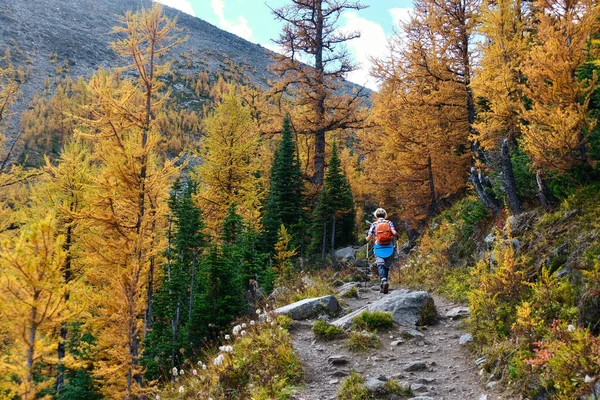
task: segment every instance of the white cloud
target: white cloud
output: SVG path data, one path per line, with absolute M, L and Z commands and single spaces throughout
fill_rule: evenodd
M 370 58 L 381 58 L 386 57 L 389 53 L 387 39 L 383 27 L 379 24 L 361 17 L 354 10 L 343 14 L 346 24 L 339 29 L 343 32 L 350 32 L 358 30 L 361 32 L 361 37 L 350 41 L 346 43 L 347 47 L 352 54 L 355 60 L 359 65 L 359 69 L 349 74 L 347 78 L 350 81 L 367 87 L 374 90 L 378 90 L 379 85 L 374 77 L 370 76 L 370 70 L 372 66 Z
M 230 32 L 247 40 L 251 40 L 252 36 L 252 30 L 248 24 L 248 21 L 242 16 L 238 16 L 237 22 L 228 21 L 225 17 L 225 4 L 224 0 L 211 0 L 211 7 L 213 11 L 218 18 L 220 27 Z
M 195 16 L 195 14 L 191 4 L 190 0 L 154 0 L 166 6 L 174 8 L 179 10 L 190 15 Z
M 401 29 L 401 23 L 405 23 L 410 22 L 410 15 L 413 10 L 412 8 L 390 8 L 389 12 L 392 18 L 394 26 L 398 29 Z

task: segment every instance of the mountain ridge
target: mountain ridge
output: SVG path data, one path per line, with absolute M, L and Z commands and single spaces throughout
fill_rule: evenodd
M 18 49 L 18 54 L 13 53 L 18 65 L 29 65 L 31 72 L 21 88 L 22 95 L 13 108 L 17 116 L 25 109 L 36 93 L 43 89 L 46 79 L 60 76 L 89 77 L 99 68 L 109 69 L 126 63 L 110 47 L 109 42 L 117 38 L 110 30 L 119 23 L 119 17 L 124 15 L 126 11 L 135 11 L 152 6 L 152 0 L 79 0 L 75 3 L 69 0 L 56 0 L 22 1 L 0 0 L 0 37 L 5 44 Z M 272 60 L 272 51 L 221 29 L 201 19 L 163 5 L 165 15 L 170 18 L 177 17 L 177 26 L 188 39 L 174 50 L 170 59 L 182 61 L 177 67 L 182 74 L 194 75 L 207 70 L 211 73 L 222 72 L 227 69 L 228 59 L 242 68 L 250 82 L 264 89 L 268 88 L 268 81 L 276 77 L 268 70 Z M 361 86 L 346 81 L 343 91 L 350 91 Z M 8 132 L 9 143 L 17 132 Z M 64 65 L 65 71 L 59 72 Z

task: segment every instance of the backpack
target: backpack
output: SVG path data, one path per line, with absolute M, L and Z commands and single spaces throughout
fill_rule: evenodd
M 388 244 L 392 242 L 393 238 L 391 227 L 389 221 L 385 220 L 378 223 L 375 230 L 375 234 L 376 242 L 380 244 Z

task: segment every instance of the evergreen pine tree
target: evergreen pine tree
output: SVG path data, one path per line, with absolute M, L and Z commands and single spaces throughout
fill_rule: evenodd
M 341 162 L 338 153 L 336 144 L 334 143 L 320 198 L 313 214 L 311 253 L 317 253 L 320 249 L 321 257 L 324 258 L 328 249 L 331 253 L 332 261 L 335 262 L 334 255 L 334 248 L 347 245 L 353 242 L 353 237 L 355 218 L 355 209 L 351 189 L 344 172 L 341 167 Z
M 151 332 L 147 335 L 144 359 L 148 378 L 156 378 L 175 366 L 181 365 L 184 356 L 195 349 L 189 347 L 191 342 L 186 327 L 198 307 L 202 308 L 204 290 L 200 272 L 199 257 L 205 244 L 203 232 L 202 211 L 196 207 L 192 199 L 195 189 L 194 185 L 189 181 L 184 188 L 178 181 L 174 186 L 169 203 L 172 214 L 173 233 L 169 235 L 169 245 L 166 256 L 167 262 L 163 265 L 162 282 L 153 300 L 154 318 Z M 178 350 L 186 349 L 184 355 Z
M 271 253 L 277 240 L 278 231 L 282 223 L 292 234 L 293 238 L 292 243 L 297 246 L 301 245 L 303 205 L 303 190 L 304 186 L 295 144 L 292 140 L 290 122 L 287 116 L 283 121 L 282 139 L 280 146 L 275 155 L 271 170 L 269 192 L 267 197 L 262 220 L 263 232 L 261 240 L 262 250 Z

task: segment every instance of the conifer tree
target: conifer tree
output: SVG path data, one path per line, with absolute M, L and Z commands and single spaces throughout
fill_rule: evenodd
M 276 43 L 284 49 L 284 55 L 277 55 L 274 70 L 282 79 L 273 85 L 272 92 L 277 93 L 288 91 L 297 97 L 295 107 L 303 108 L 294 126 L 301 127 L 298 131 L 314 139 L 312 180 L 317 188 L 322 187 L 325 167 L 326 134 L 337 129 L 359 127 L 364 118 L 358 112 L 361 100 L 360 92 L 351 96 L 334 94 L 348 74 L 357 68 L 350 60 L 348 51 L 341 44 L 360 36 L 359 32 L 342 33 L 337 27 L 337 22 L 341 14 L 348 10 L 360 10 L 366 7 L 358 1 L 338 0 L 294 0 L 291 4 L 272 10 L 277 20 L 285 23 L 282 33 Z M 303 56 L 310 58 L 310 66 L 298 59 Z
M 319 201 L 313 214 L 313 224 L 311 240 L 311 248 L 313 253 L 320 251 L 321 257 L 325 259 L 326 251 L 330 251 L 332 261 L 335 262 L 334 251 L 335 247 L 349 244 L 353 242 L 354 235 L 355 213 L 354 204 L 351 189 L 341 166 L 336 143 L 334 143 Z
M 263 234 L 262 238 L 264 251 L 271 252 L 277 240 L 278 232 L 282 223 L 295 239 L 293 243 L 300 246 L 302 231 L 301 227 L 303 208 L 304 182 L 302 178 L 296 147 L 292 139 L 289 119 L 287 117 L 283 119 L 282 139 L 271 168 L 269 188 L 262 219 Z
M 192 197 L 195 190 L 194 184 L 188 181 L 183 188 L 181 183 L 177 182 L 173 186 L 169 204 L 171 212 L 171 218 L 169 234 L 169 245 L 166 251 L 166 261 L 163 265 L 159 288 L 153 298 L 153 316 L 152 330 L 147 334 L 144 355 L 144 364 L 147 368 L 146 376 L 155 379 L 173 367 L 182 365 L 183 357 L 191 354 L 190 344 L 193 340 L 188 337 L 187 327 L 193 314 L 197 312 L 194 308 L 202 305 L 200 300 L 204 295 L 200 261 L 205 242 L 201 209 L 196 208 Z M 179 352 L 184 349 L 184 353 Z
M 594 0 L 540 0 L 535 2 L 535 18 L 539 21 L 536 26 L 536 39 L 529 52 L 523 70 L 526 77 L 525 94 L 531 101 L 531 106 L 525 104 L 523 114 L 526 122 L 523 127 L 523 138 L 524 148 L 532 160 L 534 168 L 549 172 L 563 172 L 575 167 L 588 167 L 591 161 L 589 157 L 589 134 L 597 122 L 590 114 L 588 105 L 592 94 L 598 87 L 598 81 L 596 77 L 589 79 L 578 79 L 577 72 L 593 55 L 588 52 L 596 48 L 590 46 L 591 38 L 598 33 L 599 25 L 600 9 Z
M 135 78 L 125 78 L 99 71 L 90 82 L 92 99 L 87 110 L 94 118 L 87 121 L 81 134 L 93 140 L 95 154 L 101 167 L 90 202 L 93 206 L 80 214 L 89 221 L 89 232 L 94 238 L 88 241 L 88 262 L 97 266 L 87 277 L 97 290 L 95 299 L 98 316 L 94 319 L 99 354 L 95 372 L 102 380 L 102 390 L 112 397 L 137 398 L 144 394 L 143 374 L 140 359 L 145 330 L 152 319 L 151 309 L 154 280 L 154 266 L 165 249 L 168 188 L 176 170 L 171 162 L 162 160 L 157 148 L 160 137 L 155 123 L 158 112 L 164 103 L 166 94 L 161 90 L 163 83 L 159 78 L 169 70 L 169 63 L 159 64 L 160 57 L 182 40 L 175 35 L 175 21 L 165 17 L 160 6 L 156 5 L 151 9 L 132 14 L 128 12 L 114 32 L 126 34 L 112 45 L 117 53 L 131 59 Z
M 199 187 L 197 198 L 199 206 L 206 214 L 206 224 L 211 232 L 217 231 L 229 208 L 233 203 L 237 203 L 237 208 L 244 221 L 252 225 L 257 225 L 259 221 L 259 206 L 263 196 L 261 187 L 263 179 L 255 173 L 260 169 L 260 159 L 256 156 L 259 145 L 259 136 L 249 108 L 244 104 L 232 86 L 218 102 L 215 108 L 204 121 L 208 134 L 203 138 L 202 147 L 200 153 L 203 159 L 202 164 L 195 170 Z
M 18 397 L 22 399 L 31 400 L 37 397 L 41 390 L 52 387 L 54 380 L 45 378 L 52 374 L 41 372 L 56 359 L 50 354 L 56 349 L 57 333 L 62 322 L 69 318 L 66 299 L 70 286 L 64 282 L 63 271 L 65 261 L 64 236 L 56 234 L 55 217 L 51 211 L 39 221 L 34 221 L 23 228 L 19 236 L 4 241 L 0 246 L 0 319 L 11 322 L 5 327 L 8 331 L 7 350 L 3 352 L 0 364 L 0 393 L 5 393 L 7 398 Z

